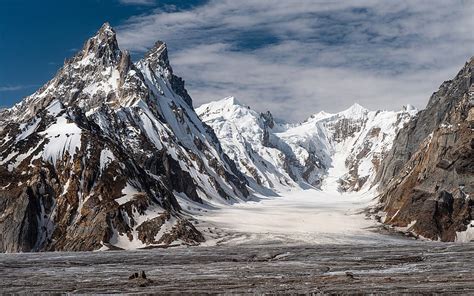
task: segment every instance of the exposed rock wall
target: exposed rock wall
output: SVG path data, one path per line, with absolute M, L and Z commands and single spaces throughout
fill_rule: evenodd
M 384 159 L 378 172 L 376 181 L 380 182 L 382 209 L 386 214 L 385 223 L 402 227 L 410 226 L 410 230 L 424 237 L 435 240 L 450 241 L 456 240 L 456 232 L 465 231 L 474 217 L 473 207 L 474 179 L 474 120 L 470 116 L 474 111 L 474 80 L 473 76 L 474 59 L 471 59 L 453 80 L 444 82 L 438 91 L 432 95 L 426 108 L 419 113 L 417 117 L 398 133 L 391 150 Z

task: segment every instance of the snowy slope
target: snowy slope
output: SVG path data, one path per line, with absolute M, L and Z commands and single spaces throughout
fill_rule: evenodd
M 308 120 L 277 135 L 292 145 L 301 147 L 310 152 L 320 156 L 328 170 L 325 177 L 325 187 L 334 186 L 336 190 L 347 191 L 358 190 L 371 185 L 377 168 L 384 155 L 391 147 L 398 130 L 416 114 L 417 110 L 409 106 L 400 111 L 369 111 L 356 103 L 348 109 L 338 113 L 332 114 L 321 112 L 312 116 Z
M 239 166 L 251 183 L 266 187 L 278 192 L 291 188 L 306 188 L 310 186 L 327 190 L 348 191 L 368 189 L 372 183 L 374 174 L 384 154 L 390 149 L 397 132 L 417 111 L 409 106 L 400 111 L 370 111 L 357 104 L 344 111 L 333 114 L 322 112 L 315 114 L 302 123 L 296 124 L 277 124 L 272 119 L 269 125 L 267 118 L 271 117 L 271 113 L 261 114 L 241 104 L 234 98 L 228 98 L 202 105 L 196 111 L 204 122 L 212 126 L 221 142 L 225 151 Z
M 305 163 L 309 156 L 298 158 L 297 153 L 302 153 L 298 147 L 291 147 L 275 135 L 287 129 L 286 125 L 276 123 L 269 112 L 261 114 L 240 103 L 233 96 L 223 100 L 202 105 L 196 111 L 204 122 L 214 129 L 226 153 L 238 166 L 240 170 L 244 172 L 253 188 L 257 191 L 265 193 L 277 192 L 290 188 L 297 188 L 304 187 L 307 182 L 312 182 L 305 177 L 306 171 L 314 169 Z

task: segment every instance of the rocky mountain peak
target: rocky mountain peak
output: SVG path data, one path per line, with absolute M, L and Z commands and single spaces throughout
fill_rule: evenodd
M 98 62 L 105 65 L 113 64 L 117 64 L 120 60 L 122 54 L 119 48 L 118 43 L 116 37 L 116 33 L 109 23 L 105 23 L 94 36 L 89 39 L 85 44 L 83 48 L 77 57 L 81 60 L 85 62 L 90 59 L 95 58 L 97 63 Z M 74 61 L 78 61 L 75 58 Z
M 103 39 L 115 39 L 116 35 L 116 33 L 115 31 L 108 22 L 105 22 L 101 27 L 97 33 L 97 35 Z
M 168 55 L 167 45 L 162 41 L 157 41 L 153 47 L 145 54 L 144 58 L 137 63 L 138 66 L 148 68 L 156 74 L 162 75 L 164 77 L 168 80 L 173 91 L 182 98 L 188 106 L 192 107 L 192 100 L 185 88 L 185 82 L 182 78 L 177 76 L 173 74 L 173 70 L 169 62 Z
M 0 251 L 63 250 L 94 250 L 108 248 L 136 248 L 154 245 L 168 245 L 172 243 L 195 244 L 205 239 L 188 220 L 187 214 L 183 213 L 179 202 L 187 199 L 199 203 L 226 203 L 249 196 L 246 179 L 224 152 L 213 131 L 198 118 L 193 108 L 182 79 L 174 75 L 169 65 L 165 43 L 159 41 L 143 60 L 133 64 L 128 53 L 119 49 L 115 32 L 106 22 L 85 44 L 83 49 L 65 64 L 51 80 L 36 92 L 0 115 L 0 213 L 6 213 L 0 220 Z
M 170 67 L 168 56 L 168 52 L 166 43 L 162 41 L 157 41 L 151 49 L 145 54 L 144 59 L 144 60 L 154 68 L 156 68 L 158 65 L 165 69 Z
M 272 128 L 276 125 L 275 124 L 273 116 L 270 111 L 266 111 L 265 113 L 261 113 L 260 115 L 261 117 L 264 121 L 265 126 L 270 127 L 268 128 Z

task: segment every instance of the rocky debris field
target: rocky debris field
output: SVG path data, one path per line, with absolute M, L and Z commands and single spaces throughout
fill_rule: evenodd
M 181 293 L 344 293 L 411 293 L 474 294 L 474 275 L 472 268 L 474 261 L 474 244 L 430 243 L 417 241 L 399 245 L 256 245 L 252 245 L 156 249 L 132 251 L 115 251 L 88 253 L 68 253 L 64 252 L 46 253 L 0 254 L 0 293 L 6 293 L 146 293 L 160 294 Z

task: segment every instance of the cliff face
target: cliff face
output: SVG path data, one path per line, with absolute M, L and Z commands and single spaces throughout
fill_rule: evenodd
M 455 241 L 458 232 L 467 230 L 474 217 L 473 205 L 474 181 L 474 73 L 474 59 L 471 59 L 457 75 L 454 79 L 443 83 L 438 91 L 432 95 L 425 110 L 420 111 L 416 118 L 408 123 L 397 135 L 392 148 L 383 161 L 376 177 L 379 187 L 382 204 L 381 208 L 386 214 L 385 223 L 401 227 L 409 226 L 409 230 L 426 238 L 445 241 Z
M 98 33 L 86 42 L 82 50 L 66 62 L 54 78 L 38 91 L 13 107 L 1 112 L 0 145 L 0 252 L 56 250 L 94 250 L 107 247 L 134 248 L 175 243 L 196 244 L 205 239 L 190 222 L 180 203 L 230 202 L 248 196 L 246 181 L 234 164 L 224 153 L 213 132 L 199 120 L 192 107 L 192 102 L 184 87 L 182 79 L 174 75 L 168 61 L 166 45 L 160 41 L 146 54 L 145 58 L 133 65 L 128 54 L 119 49 L 114 30 L 106 23 Z

